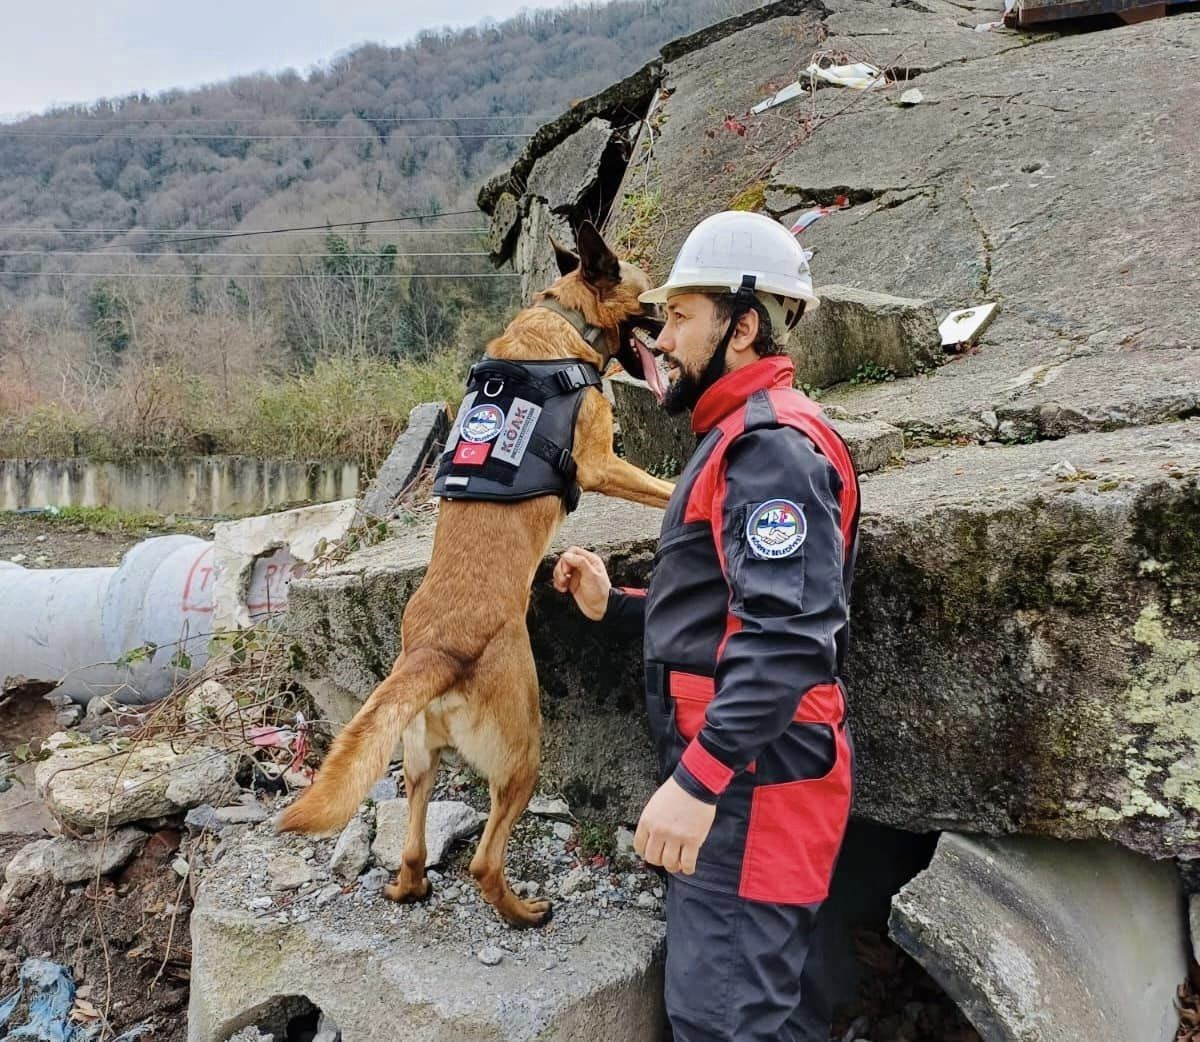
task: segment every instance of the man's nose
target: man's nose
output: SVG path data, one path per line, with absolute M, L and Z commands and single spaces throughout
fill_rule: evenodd
M 668 354 L 672 353 L 675 347 L 673 335 L 670 331 L 669 326 L 664 326 L 660 332 L 655 343 L 657 349 Z

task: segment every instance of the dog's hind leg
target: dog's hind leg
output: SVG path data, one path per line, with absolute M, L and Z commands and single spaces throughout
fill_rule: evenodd
M 469 869 L 486 901 L 514 927 L 542 926 L 551 916 L 551 903 L 545 900 L 525 901 L 514 894 L 505 876 L 505 859 L 511 830 L 526 807 L 536 785 L 539 767 L 541 722 L 536 671 L 523 618 L 490 646 L 480 665 L 471 698 L 471 718 L 458 717 L 451 726 L 452 741 L 463 755 L 490 780 L 491 812 Z
M 441 755 L 441 746 L 432 735 L 426 714 L 420 714 L 403 734 L 405 786 L 408 803 L 408 824 L 400 869 L 393 883 L 384 888 L 385 897 L 403 903 L 427 899 L 430 892 L 430 883 L 426 876 L 426 823 L 428 806 L 435 782 Z

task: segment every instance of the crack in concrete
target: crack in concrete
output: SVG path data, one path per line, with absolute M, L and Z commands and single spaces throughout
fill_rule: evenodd
M 971 203 L 968 193 L 975 190 L 973 183 L 968 179 L 966 183 L 966 187 L 962 194 L 963 201 L 970 215 L 976 230 L 980 236 L 984 249 L 984 267 L 979 280 L 979 292 L 986 298 L 990 292 L 990 282 L 993 271 L 993 246 L 991 238 L 979 215 Z

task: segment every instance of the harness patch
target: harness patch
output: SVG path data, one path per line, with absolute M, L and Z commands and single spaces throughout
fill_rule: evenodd
M 464 440 L 477 444 L 491 442 L 501 433 L 505 422 L 505 414 L 498 406 L 491 404 L 482 404 L 474 407 L 465 415 L 461 427 L 461 435 Z
M 540 406 L 520 398 L 514 398 L 509 408 L 499 439 L 494 448 L 493 458 L 518 466 L 524 457 L 538 420 L 542 410 Z
M 807 525 L 802 508 L 792 501 L 781 499 L 773 499 L 761 503 L 750 511 L 746 529 L 746 538 L 753 556 L 762 559 L 777 559 L 789 557 L 803 545 L 807 534 Z

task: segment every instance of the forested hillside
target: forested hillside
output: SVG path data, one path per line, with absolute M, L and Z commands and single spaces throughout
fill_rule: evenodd
M 757 5 L 753 0 L 624 0 L 525 15 L 460 31 L 426 31 L 401 48 L 364 44 L 309 72 L 249 76 L 198 89 L 103 100 L 0 126 L 0 453 L 11 455 L 217 451 L 347 454 L 370 460 L 386 449 L 415 394 L 456 386 L 460 357 L 475 351 L 515 302 L 513 279 L 492 271 L 484 252 L 474 193 L 486 176 L 511 162 L 539 123 L 639 67 L 668 40 Z

